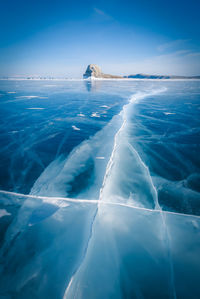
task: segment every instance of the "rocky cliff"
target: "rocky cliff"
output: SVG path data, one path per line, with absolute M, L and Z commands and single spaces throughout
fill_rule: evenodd
M 107 74 L 102 73 L 102 72 L 99 66 L 95 64 L 89 64 L 83 76 L 84 79 L 93 78 L 123 78 L 122 76 L 118 76 Z

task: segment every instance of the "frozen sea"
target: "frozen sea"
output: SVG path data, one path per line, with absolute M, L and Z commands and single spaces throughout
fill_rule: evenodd
M 68 80 L 0 80 L 0 283 L 0 298 L 40 299 L 49 298 L 101 299 L 168 298 L 200 298 L 200 94 L 200 80 L 98 80 L 94 81 Z

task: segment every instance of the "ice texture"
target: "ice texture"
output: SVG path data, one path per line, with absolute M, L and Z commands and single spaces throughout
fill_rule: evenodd
M 199 81 L 104 81 L 90 82 L 79 81 L 51 82 L 1 82 L 2 106 L 0 129 L 1 148 L 0 205 L 0 298 L 83 298 L 200 298 L 199 278 L 200 274 L 200 207 L 199 180 L 200 176 L 199 143 L 199 116 L 200 88 Z

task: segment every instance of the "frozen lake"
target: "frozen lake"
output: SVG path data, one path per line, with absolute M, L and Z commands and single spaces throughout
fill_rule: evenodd
M 200 298 L 199 280 L 200 272 L 200 126 L 200 80 L 131 80 L 63 81 L 1 80 L 0 85 L 0 238 L 1 245 L 0 258 L 0 296 L 7 298 L 178 298 Z

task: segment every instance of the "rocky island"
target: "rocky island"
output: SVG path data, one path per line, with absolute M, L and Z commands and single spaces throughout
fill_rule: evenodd
M 102 72 L 99 66 L 95 64 L 89 64 L 83 76 L 84 79 L 101 78 L 121 78 L 122 80 L 123 76 L 118 76 L 107 74 L 102 73 Z
M 95 64 L 89 64 L 83 76 L 84 79 L 94 79 L 98 78 L 100 79 L 104 78 L 109 79 L 200 79 L 200 76 L 179 76 L 157 75 L 137 74 L 133 75 L 121 76 L 106 74 L 102 73 L 102 72 L 99 66 Z

